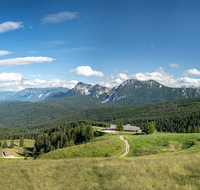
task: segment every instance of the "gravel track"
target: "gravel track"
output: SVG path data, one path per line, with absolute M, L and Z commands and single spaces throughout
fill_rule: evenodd
M 130 145 L 129 145 L 127 140 L 125 140 L 123 136 L 120 136 L 120 139 L 124 141 L 126 145 L 125 151 L 126 152 L 118 157 L 124 157 L 127 153 L 128 155 L 128 153 L 130 149 Z

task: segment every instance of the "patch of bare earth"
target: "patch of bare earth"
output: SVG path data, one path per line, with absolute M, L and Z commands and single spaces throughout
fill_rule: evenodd
M 175 141 L 170 141 L 171 144 L 169 149 L 165 148 L 166 149 L 161 149 L 167 152 L 174 152 L 182 149 L 182 143 L 180 144 L 179 142 Z

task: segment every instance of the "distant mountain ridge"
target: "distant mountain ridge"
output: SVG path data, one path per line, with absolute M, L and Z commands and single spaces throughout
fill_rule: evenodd
M 61 97 L 63 101 L 69 99 L 70 97 L 74 97 L 80 98 L 80 96 L 88 96 L 94 99 L 95 97 L 97 102 L 99 102 L 99 107 L 106 106 L 115 106 L 134 105 L 154 103 L 165 102 L 165 101 L 176 100 L 185 98 L 200 97 L 200 93 L 199 88 L 193 89 L 195 88 L 175 88 L 167 87 L 153 80 L 145 81 L 141 81 L 133 79 L 130 79 L 115 87 L 111 88 L 103 87 L 97 84 L 95 85 L 87 84 L 80 82 L 72 89 L 65 93 L 54 93 L 47 97 L 44 101 L 47 102 L 61 104 L 62 100 L 56 101 Z M 100 105 L 100 101 L 102 105 Z
M 0 95 L 0 100 L 1 102 L 16 101 L 25 101 L 36 102 L 44 100 L 46 97 L 52 93 L 61 92 L 65 93 L 70 89 L 66 88 L 60 87 L 57 87 L 53 88 L 28 88 L 18 92 L 1 92 Z

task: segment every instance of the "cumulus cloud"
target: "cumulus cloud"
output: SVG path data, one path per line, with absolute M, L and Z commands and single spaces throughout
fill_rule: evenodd
M 47 14 L 42 20 L 41 18 L 42 24 L 53 23 L 59 23 L 67 20 L 71 20 L 79 17 L 78 12 L 70 12 L 64 11 L 66 12 L 62 12 L 55 14 Z
M 200 71 L 199 71 L 196 69 L 189 69 L 187 70 L 182 74 L 187 75 L 200 75 Z
M 105 81 L 98 82 L 99 85 L 104 86 L 110 88 L 120 85 L 123 81 L 119 78 L 112 80 L 111 80 L 108 78 L 107 77 Z
M 77 80 L 73 80 L 69 81 L 57 79 L 44 80 L 38 79 L 30 80 L 32 79 L 24 79 L 22 74 L 18 73 L 1 73 L 0 76 L 0 91 L 18 91 L 22 90 L 26 88 L 45 88 L 56 87 L 60 87 L 73 88 L 78 82 Z
M 8 55 L 9 54 L 13 52 L 9 52 L 4 50 L 0 50 L 0 56 Z
M 92 70 L 90 66 L 80 66 L 75 69 L 70 70 L 69 73 L 74 73 L 78 76 L 88 76 L 86 77 L 90 76 L 94 76 L 92 75 L 102 77 L 105 75 L 103 73 L 98 71 Z
M 71 88 L 75 87 L 75 86 L 78 82 L 77 80 L 65 81 L 67 80 L 54 79 L 46 80 L 36 79 L 32 80 L 28 79 L 24 79 L 21 84 L 21 87 L 26 88 L 41 88 L 58 87 L 62 87 Z
M 38 74 L 40 75 L 29 75 L 32 77 L 41 77 L 43 75 Z
M 122 73 L 119 73 L 118 76 L 120 78 L 123 80 L 125 80 L 129 79 L 126 74 Z
M 40 57 L 30 57 L 16 58 L 8 59 L 0 60 L 0 66 L 8 66 L 21 65 L 25 65 L 33 63 L 51 62 L 54 60 L 55 60 L 55 59 L 48 57 L 44 57 L 38 56 Z
M 17 22 L 7 21 L 9 22 L 5 22 L 1 24 L 0 25 L 0 33 L 4 33 L 10 31 L 11 30 L 15 30 L 21 28 L 23 28 L 23 22 Z
M 155 71 L 156 72 L 148 73 L 149 72 L 144 73 L 140 73 L 129 75 L 129 78 L 136 79 L 141 81 L 154 80 L 166 86 L 171 87 L 192 87 L 196 88 L 200 87 L 200 79 L 196 79 L 187 77 L 184 77 L 175 79 L 174 80 L 173 75 L 168 74 L 164 72 L 164 68 L 160 68 Z
M 176 63 L 174 63 L 170 64 L 169 62 L 170 67 L 178 67 L 180 66 Z
M 21 81 L 23 79 L 23 75 L 19 73 L 1 73 L 0 76 L 0 82 L 5 81 Z

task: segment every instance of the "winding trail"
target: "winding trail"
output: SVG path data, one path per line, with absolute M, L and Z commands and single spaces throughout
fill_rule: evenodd
M 124 141 L 126 145 L 125 151 L 126 152 L 118 157 L 124 157 L 127 153 L 128 155 L 128 153 L 130 149 L 130 145 L 129 145 L 127 140 L 125 140 L 123 136 L 120 136 L 120 139 Z

